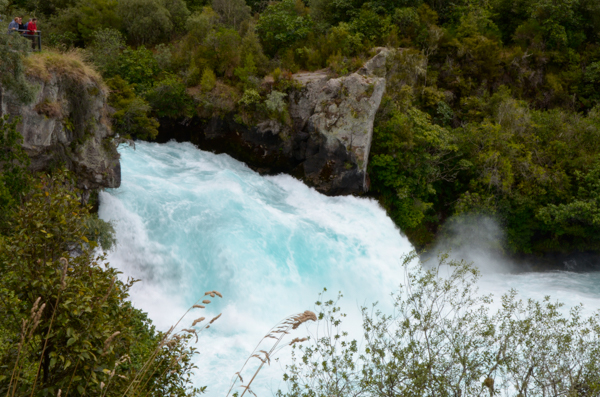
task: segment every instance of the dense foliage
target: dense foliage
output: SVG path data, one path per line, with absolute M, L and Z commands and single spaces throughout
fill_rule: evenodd
M 277 1 L 211 0 L 13 0 L 8 4 L 12 13 L 37 14 L 51 46 L 61 49 L 82 48 L 112 86 L 113 121 L 121 135 L 148 140 L 157 136 L 159 118 L 214 117 L 236 112 L 238 121 L 250 124 L 267 116 L 288 122 L 285 101 L 273 108 L 274 97 L 283 98 L 294 86 L 289 73 L 329 67 L 332 74 L 346 74 L 359 68 L 376 45 L 399 49 L 388 64 L 388 89 L 377 119 L 370 166 L 371 190 L 416 245 L 422 248 L 432 242 L 448 218 L 474 212 L 493 216 L 507 230 L 506 250 L 517 253 L 539 253 L 599 249 L 595 178 L 598 162 L 596 146 L 600 81 L 600 2 L 588 0 L 461 0 L 452 2 L 443 0 L 390 1 L 386 0 L 285 0 Z
M 157 332 L 148 317 L 128 301 L 128 291 L 136 280 L 121 281 L 117 270 L 111 267 L 96 249 L 98 240 L 106 250 L 113 242 L 111 226 L 90 212 L 90 206 L 81 204 L 81 197 L 68 173 L 57 168 L 51 175 L 30 175 L 26 170 L 28 159 L 20 145 L 22 136 L 16 131 L 16 123 L 0 118 L 0 202 L 2 213 L 0 221 L 0 393 L 6 396 L 45 396 L 68 395 L 120 396 L 125 395 L 164 396 L 188 396 L 200 392 L 190 384 L 193 350 L 188 344 L 189 336 Z
M 414 255 L 405 257 L 406 282 L 394 296 L 393 313 L 386 313 L 375 306 L 363 309 L 363 341 L 352 338 L 344 327 L 344 316 L 335 300 L 317 301 L 319 324 L 308 344 L 295 348 L 292 365 L 287 367 L 285 377 L 290 389 L 277 395 L 284 397 L 373 396 L 440 396 L 600 396 L 600 324 L 597 312 L 589 318 L 583 316 L 581 306 L 574 307 L 566 317 L 562 305 L 551 301 L 548 297 L 541 301 L 517 299 L 515 291 L 508 292 L 495 306 L 491 296 L 479 294 L 475 286 L 478 278 L 478 271 L 464 262 L 448 262 L 443 256 L 438 265 L 428 270 L 413 263 Z

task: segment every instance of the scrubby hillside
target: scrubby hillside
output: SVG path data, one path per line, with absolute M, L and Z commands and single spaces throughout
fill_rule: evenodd
M 112 124 L 121 135 L 153 140 L 169 119 L 184 123 L 235 114 L 239 123 L 250 125 L 267 118 L 290 124 L 288 100 L 294 88 L 293 72 L 324 69 L 333 77 L 346 75 L 360 68 L 378 45 L 401 50 L 389 63 L 386 93 L 376 118 L 369 170 L 371 190 L 416 245 L 423 247 L 431 243 L 447 219 L 467 212 L 494 216 L 507 231 L 506 250 L 516 253 L 551 253 L 577 250 L 598 251 L 599 234 L 597 188 L 599 116 L 597 111 L 600 65 L 600 3 L 588 0 L 542 1 L 362 1 L 284 0 L 280 1 L 206 0 L 49 0 L 42 3 L 14 0 L 13 9 L 40 14 L 47 44 L 63 49 L 84 48 L 111 88 L 110 103 L 116 109 Z

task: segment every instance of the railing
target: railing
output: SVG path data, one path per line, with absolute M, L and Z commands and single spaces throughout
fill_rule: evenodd
M 10 34 L 19 34 L 23 37 L 30 39 L 32 42 L 32 47 L 33 51 L 41 51 L 42 47 L 41 31 L 31 32 L 27 30 L 12 30 L 7 33 Z

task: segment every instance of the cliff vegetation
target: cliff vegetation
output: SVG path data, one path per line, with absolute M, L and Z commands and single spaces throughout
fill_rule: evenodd
M 376 118 L 369 170 L 371 190 L 416 245 L 423 247 L 430 244 L 448 219 L 464 213 L 491 214 L 507 231 L 506 251 L 516 253 L 553 253 L 577 250 L 598 251 L 598 204 L 595 179 L 598 168 L 598 97 L 600 5 L 592 0 L 544 1 L 444 1 L 284 0 L 276 2 L 232 0 L 95 0 L 49 1 L 15 0 L 9 2 L 12 12 L 41 16 L 45 43 L 64 51 L 81 48 L 106 80 L 114 109 L 113 122 L 120 134 L 140 139 L 156 139 L 160 121 L 220 118 L 235 112 L 241 125 L 272 119 L 289 126 L 289 95 L 296 87 L 292 73 L 327 68 L 329 76 L 342 76 L 357 70 L 372 56 L 371 49 L 378 46 L 401 49 L 388 65 L 386 94 Z

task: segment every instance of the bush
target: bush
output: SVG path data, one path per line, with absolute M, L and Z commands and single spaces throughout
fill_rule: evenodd
M 145 100 L 136 95 L 132 87 L 124 80 L 118 76 L 106 81 L 111 91 L 109 98 L 109 103 L 116 111 L 112 116 L 112 121 L 114 130 L 126 138 L 134 138 L 146 140 L 153 140 L 158 134 L 159 122 L 154 118 L 150 116 L 152 108 Z
M 121 52 L 125 47 L 125 41 L 121 33 L 114 29 L 108 28 L 94 32 L 91 44 L 88 48 L 92 61 L 101 72 L 105 73 L 116 67 L 116 62 L 119 58 Z
M 194 367 L 191 360 L 194 350 L 187 346 L 189 336 L 158 333 L 145 314 L 134 308 L 128 300 L 128 292 L 135 281 L 120 282 L 119 272 L 94 253 L 95 244 L 86 237 L 89 208 L 81 205 L 69 176 L 58 170 L 53 177 L 43 176 L 34 182 L 35 189 L 24 204 L 19 206 L 0 247 L 0 314 L 4 320 L 0 325 L 0 367 L 4 368 L 0 376 L 0 392 L 4 394 L 44 396 L 61 394 L 134 395 L 160 396 L 165 395 L 183 397 L 200 391 L 191 386 L 189 374 Z
M 212 0 L 212 8 L 221 16 L 221 22 L 226 25 L 238 29 L 240 28 L 241 24 L 251 18 L 251 8 L 247 5 L 245 0 Z
M 30 162 L 29 158 L 22 147 L 23 138 L 16 128 L 19 119 L 10 121 L 8 116 L 0 116 L 0 228 L 6 227 L 6 221 L 17 205 L 21 203 L 23 194 L 27 191 L 29 184 L 27 168 Z
M 492 311 L 493 296 L 478 294 L 476 285 L 479 275 L 475 268 L 463 262 L 449 261 L 443 255 L 438 265 L 426 271 L 421 264 L 415 264 L 416 253 L 404 258 L 405 282 L 394 296 L 394 312 L 388 315 L 374 307 L 363 309 L 364 342 L 350 339 L 343 328 L 343 315 L 333 300 L 317 302 L 319 323 L 312 344 L 296 348 L 293 365 L 287 367 L 284 379 L 289 385 L 289 392 L 279 392 L 278 396 L 311 397 L 340 396 L 428 396 L 547 395 L 583 395 L 596 396 L 600 391 L 600 324 L 597 316 L 582 318 L 582 306 L 574 307 L 567 318 L 561 312 L 562 304 L 551 302 L 548 296 L 542 301 L 519 301 L 514 290 L 502 296 L 500 310 Z
M 160 117 L 167 117 L 174 118 L 191 115 L 193 111 L 193 103 L 191 97 L 188 96 L 185 84 L 178 78 L 172 75 L 164 78 L 156 83 L 154 87 L 146 93 L 146 98 L 156 113 Z
M 0 35 L 0 73 L 0 84 L 3 88 L 8 90 L 19 99 L 22 103 L 30 103 L 34 98 L 36 91 L 35 87 L 26 80 L 23 60 L 31 48 L 31 42 L 16 33 L 11 34 L 4 34 Z
M 288 48 L 294 43 L 307 37 L 311 30 L 312 26 L 312 21 L 310 17 L 303 8 L 301 0 L 284 0 L 269 5 L 261 15 L 257 23 L 256 28 L 266 53 L 272 56 L 279 52 Z
M 119 57 L 114 68 L 109 69 L 106 73 L 108 77 L 113 77 L 117 75 L 121 77 L 134 86 L 137 92 L 141 93 L 146 91 L 153 85 L 156 78 L 160 71 L 158 64 L 152 52 L 143 46 L 136 49 L 126 48 Z
M 216 77 L 213 71 L 209 68 L 205 68 L 202 74 L 200 84 L 203 91 L 208 92 L 213 90 L 216 84 Z
M 161 0 L 121 0 L 118 7 L 119 13 L 124 22 L 124 29 L 132 42 L 139 45 L 150 45 L 167 38 L 173 30 L 174 26 L 171 15 L 169 11 Z

